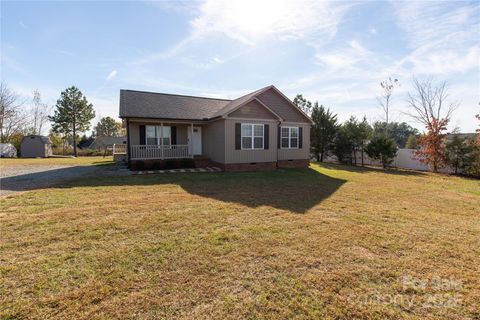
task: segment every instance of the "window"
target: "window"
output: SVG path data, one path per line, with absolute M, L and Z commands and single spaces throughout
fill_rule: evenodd
M 162 126 L 146 126 L 146 144 L 149 145 L 161 145 L 161 143 L 162 133 L 161 135 Z M 168 147 L 171 143 L 171 130 L 170 126 L 163 126 L 163 145 L 168 145 Z
M 264 149 L 264 124 L 241 124 L 241 145 L 242 149 Z
M 299 140 L 299 128 L 297 127 L 281 127 L 281 148 L 284 149 L 293 149 L 298 148 Z

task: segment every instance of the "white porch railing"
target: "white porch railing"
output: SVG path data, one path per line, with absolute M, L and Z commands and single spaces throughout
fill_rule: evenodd
M 132 160 L 157 159 L 168 159 L 189 158 L 193 156 L 189 152 L 189 145 L 173 145 L 169 146 L 153 145 L 132 145 L 130 150 L 131 152 L 130 156 Z

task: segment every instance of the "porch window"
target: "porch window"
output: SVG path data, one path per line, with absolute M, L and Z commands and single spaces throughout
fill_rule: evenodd
M 295 149 L 299 147 L 299 128 L 297 127 L 281 127 L 281 148 L 284 149 Z
M 264 124 L 241 124 L 241 143 L 242 149 L 264 149 Z
M 162 126 L 146 126 L 146 144 L 149 145 L 161 145 L 162 143 L 161 144 L 162 133 L 161 135 Z M 171 142 L 171 127 L 169 126 L 163 126 L 163 141 L 163 145 L 170 146 Z

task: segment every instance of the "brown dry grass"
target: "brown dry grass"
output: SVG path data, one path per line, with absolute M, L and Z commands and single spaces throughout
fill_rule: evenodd
M 399 171 L 385 172 L 377 170 L 313 164 L 310 169 L 255 173 L 188 174 L 98 178 L 83 180 L 63 187 L 31 192 L 0 200 L 0 317 L 16 319 L 28 318 L 87 319 L 119 318 L 248 319 L 324 318 L 341 319 L 364 318 L 374 319 L 397 318 L 424 319 L 478 318 L 480 295 L 479 267 L 480 263 L 480 181 L 437 175 Z M 401 279 L 408 276 L 427 282 L 427 288 L 408 286 Z M 454 280 L 457 285 L 439 289 L 433 286 L 439 278 L 445 281 Z M 457 304 L 446 306 L 440 304 L 453 301 Z M 424 305 L 434 297 L 435 303 Z

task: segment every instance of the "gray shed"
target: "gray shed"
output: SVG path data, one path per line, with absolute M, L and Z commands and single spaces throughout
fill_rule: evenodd
M 21 158 L 43 157 L 47 157 L 52 155 L 52 144 L 49 138 L 45 136 L 35 135 L 28 135 L 23 138 L 21 144 Z

